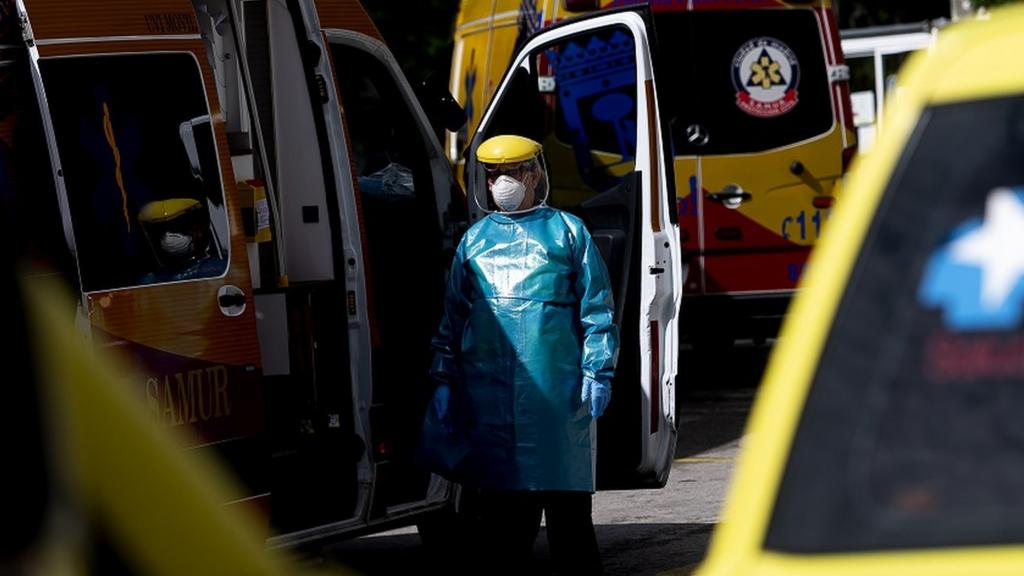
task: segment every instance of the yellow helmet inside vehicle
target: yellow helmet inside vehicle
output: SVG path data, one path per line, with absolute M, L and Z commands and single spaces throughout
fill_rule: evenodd
M 190 198 L 172 198 L 150 202 L 143 206 L 138 214 L 138 220 L 159 265 L 165 268 L 182 268 L 207 255 L 208 241 L 209 216 L 205 207 L 197 200 Z

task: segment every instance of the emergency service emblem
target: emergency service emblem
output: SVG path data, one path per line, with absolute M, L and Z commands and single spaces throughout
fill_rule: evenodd
M 945 325 L 956 332 L 1011 330 L 1019 330 L 1024 313 L 1024 253 L 1019 249 L 1024 243 L 1024 187 L 998 188 L 990 192 L 986 200 L 984 218 L 970 218 L 951 232 L 949 241 L 934 251 L 930 257 L 919 290 L 919 299 L 925 305 L 942 309 Z
M 799 64 L 795 54 L 786 44 L 774 38 L 762 36 L 751 40 L 742 45 L 736 53 L 732 62 L 732 72 L 733 82 L 736 89 L 736 104 L 743 111 L 753 116 L 766 118 L 782 115 L 795 107 L 798 102 Z

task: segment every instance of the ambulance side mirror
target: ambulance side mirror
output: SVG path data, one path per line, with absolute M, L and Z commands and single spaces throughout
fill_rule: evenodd
M 436 74 L 431 74 L 418 85 L 417 95 L 424 110 L 429 118 L 435 133 L 442 134 L 444 130 L 456 132 L 466 123 L 467 119 L 465 110 L 456 100 L 444 82 Z

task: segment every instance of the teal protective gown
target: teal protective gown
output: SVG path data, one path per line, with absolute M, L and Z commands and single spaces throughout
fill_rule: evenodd
M 454 258 L 445 299 L 444 316 L 432 344 L 436 354 L 431 372 L 439 384 L 434 403 L 425 420 L 423 449 L 426 461 L 434 470 L 470 486 L 494 490 L 594 490 L 594 426 L 588 407 L 581 402 L 581 388 L 584 375 L 610 387 L 617 351 L 617 329 L 613 322 L 613 300 L 606 265 L 584 224 L 577 217 L 547 206 L 522 214 L 491 214 L 474 224 L 464 235 Z M 433 413 L 438 407 L 449 414 Z

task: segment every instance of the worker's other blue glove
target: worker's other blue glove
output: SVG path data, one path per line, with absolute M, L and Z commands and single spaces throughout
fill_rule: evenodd
M 590 411 L 591 416 L 596 419 L 602 415 L 607 407 L 610 400 L 611 392 L 610 386 L 588 377 L 584 376 L 582 390 L 581 399 L 583 404 L 589 403 Z

